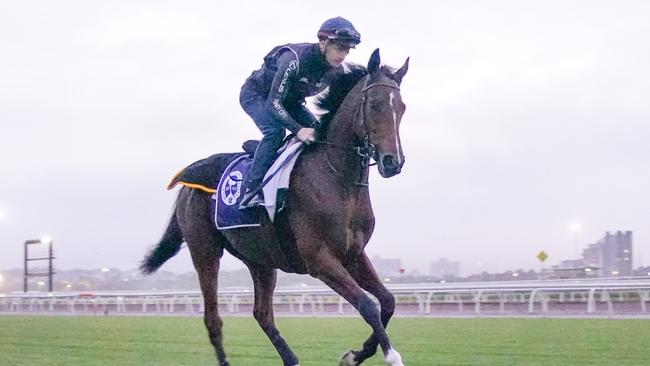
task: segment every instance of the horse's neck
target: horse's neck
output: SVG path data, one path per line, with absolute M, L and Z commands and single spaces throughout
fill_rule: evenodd
M 360 108 L 362 83 L 360 81 L 348 94 L 344 99 L 339 108 L 336 114 L 331 121 L 327 135 L 329 141 L 335 144 L 350 146 L 355 145 L 356 140 L 354 127 L 357 122 L 358 114 Z
M 331 121 L 327 135 L 327 139 L 330 143 L 341 146 L 345 146 L 345 148 L 325 148 L 324 153 L 328 165 L 328 170 L 333 170 L 338 179 L 343 181 L 345 187 L 359 187 L 358 183 L 367 182 L 368 167 L 362 166 L 361 157 L 352 151 L 350 147 L 359 145 L 355 132 L 355 126 L 358 122 L 361 100 L 361 91 L 363 87 L 362 82 L 359 82 L 348 94 L 340 106 L 336 114 Z

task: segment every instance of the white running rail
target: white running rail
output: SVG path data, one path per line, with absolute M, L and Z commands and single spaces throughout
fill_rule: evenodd
M 613 278 L 566 280 L 454 283 L 395 284 L 387 286 L 396 297 L 397 315 L 472 315 L 527 314 L 538 315 L 557 314 L 612 315 L 617 314 L 648 315 L 647 308 L 650 301 L 650 277 Z M 203 300 L 200 291 L 127 291 L 111 292 L 97 291 L 93 292 L 13 293 L 0 293 L 0 313 L 26 313 L 123 314 L 152 313 L 157 315 L 175 313 L 186 314 L 203 312 Z M 334 315 L 355 313 L 349 304 L 327 287 L 299 287 L 295 288 L 277 288 L 274 294 L 274 306 L 278 314 L 303 314 L 308 307 L 311 315 Z M 218 292 L 221 313 L 246 314 L 252 313 L 253 291 L 247 288 L 226 288 Z

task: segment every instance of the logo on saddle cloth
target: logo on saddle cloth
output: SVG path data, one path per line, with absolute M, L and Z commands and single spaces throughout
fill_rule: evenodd
M 220 193 L 220 197 L 223 203 L 229 206 L 231 206 L 237 203 L 237 199 L 241 194 L 241 189 L 243 178 L 242 172 L 238 170 L 233 170 L 235 171 L 230 172 L 225 180 L 221 186 Z

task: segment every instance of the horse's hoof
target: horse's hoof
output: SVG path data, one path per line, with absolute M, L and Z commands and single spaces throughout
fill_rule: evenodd
M 339 364 L 339 366 L 357 366 L 358 364 L 356 360 L 355 359 L 355 353 L 353 350 L 349 350 L 342 355 Z
M 390 349 L 387 353 L 385 357 L 385 360 L 388 365 L 393 366 L 405 366 L 402 361 L 401 356 L 396 350 L 392 349 Z

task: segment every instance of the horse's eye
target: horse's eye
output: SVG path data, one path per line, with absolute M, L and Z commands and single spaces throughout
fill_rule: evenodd
M 371 102 L 370 105 L 370 109 L 373 111 L 377 112 L 381 111 L 382 107 L 382 104 L 377 102 Z

